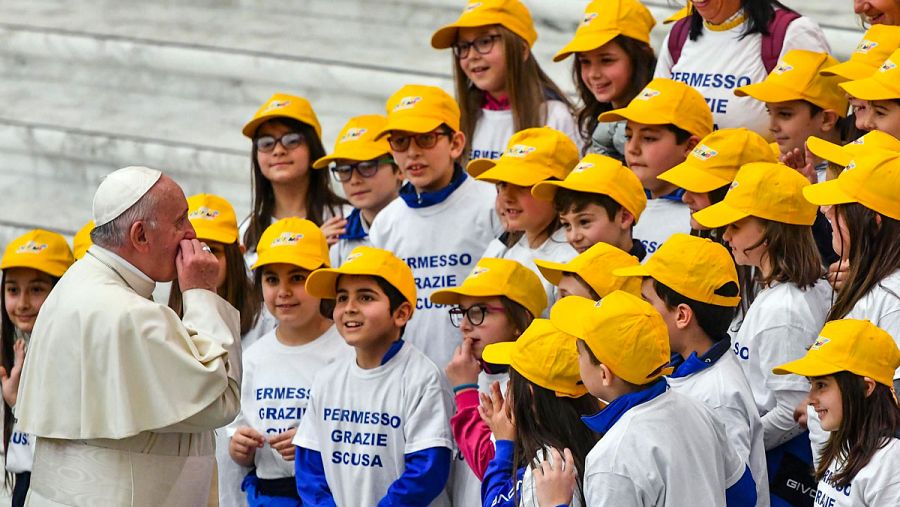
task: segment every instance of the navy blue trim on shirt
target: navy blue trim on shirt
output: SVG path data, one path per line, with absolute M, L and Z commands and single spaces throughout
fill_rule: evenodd
M 385 354 L 380 364 L 384 365 L 395 356 L 399 352 L 405 342 L 401 339 L 396 340 L 398 341 L 393 342 L 388 350 Z
M 621 396 L 613 401 L 605 408 L 595 415 L 589 416 L 583 416 L 582 420 L 591 430 L 601 434 L 607 433 L 618 420 L 629 410 L 634 407 L 652 400 L 662 394 L 667 390 L 668 386 L 664 378 L 660 378 L 650 386 L 642 390 Z
M 454 164 L 454 172 L 450 184 L 442 189 L 434 192 L 428 192 L 418 193 L 415 188 L 411 183 L 407 183 L 402 186 L 400 190 L 399 195 L 410 208 L 423 208 L 438 204 L 446 200 L 467 178 L 467 174 L 459 164 Z
M 669 377 L 678 378 L 686 377 L 710 367 L 714 364 L 730 350 L 731 344 L 729 339 L 722 339 L 716 343 L 701 356 L 697 356 L 696 352 L 692 352 L 688 358 L 684 359 L 679 355 L 675 355 L 671 364 L 676 369 Z
M 366 238 L 368 234 L 363 225 L 363 218 L 359 209 L 354 208 L 346 218 L 345 233 L 339 236 L 340 239 L 347 240 L 358 240 Z
M 682 188 L 677 188 L 672 192 L 662 196 L 657 197 L 657 199 L 665 199 L 675 201 L 681 203 L 682 201 L 682 197 L 686 191 Z M 653 199 L 650 190 L 644 189 L 645 194 L 648 200 Z

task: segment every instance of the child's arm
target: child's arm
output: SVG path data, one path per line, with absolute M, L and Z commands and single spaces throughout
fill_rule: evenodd
M 378 503 L 378 507 L 422 505 L 428 505 L 443 491 L 449 477 L 451 458 L 451 449 L 444 447 L 433 447 L 405 455 L 405 469 L 402 475 L 390 485 L 385 496 Z
M 494 445 L 491 439 L 491 430 L 481 419 L 478 413 L 479 399 L 479 392 L 473 389 L 461 392 L 456 396 L 457 412 L 450 420 L 452 433 L 466 462 L 478 478 L 482 481 L 488 466 L 495 455 Z
M 12 367 L 8 373 L 4 367 L 0 367 L 0 384 L 2 384 L 2 396 L 7 405 L 14 408 L 16 406 L 18 390 L 23 365 L 25 358 L 25 341 L 21 339 L 14 342 L 13 347 L 14 359 Z
M 756 505 L 757 499 L 756 483 L 751 474 L 749 467 L 745 466 L 744 472 L 738 481 L 733 484 L 726 489 L 726 507 L 752 507 Z
M 482 482 L 481 491 L 482 500 L 484 507 L 516 507 L 515 496 L 516 487 L 523 476 L 525 469 L 520 467 L 513 476 L 514 464 L 513 456 L 514 444 L 511 440 L 496 440 L 496 454 L 490 462 Z
M 297 446 L 295 460 L 295 473 L 297 490 L 304 506 L 315 507 L 337 507 L 327 482 L 321 455 L 318 451 L 312 450 Z

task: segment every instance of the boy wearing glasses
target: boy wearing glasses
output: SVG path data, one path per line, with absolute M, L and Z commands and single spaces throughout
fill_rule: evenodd
M 501 233 L 502 229 L 494 210 L 495 191 L 492 186 L 470 178 L 456 161 L 461 156 L 465 146 L 465 135 L 459 131 L 460 122 L 458 105 L 451 96 L 439 88 L 419 85 L 407 85 L 390 97 L 387 103 L 387 123 L 377 137 L 387 137 L 393 157 L 408 182 L 400 189 L 400 198 L 393 201 L 378 214 L 370 229 L 370 239 L 373 246 L 391 251 L 406 262 L 413 272 L 418 292 L 416 304 L 417 319 L 409 324 L 409 340 L 442 368 L 446 366 L 460 341 L 457 333 L 447 318 L 445 306 L 433 303 L 428 297 L 434 290 L 457 286 L 466 276 L 492 239 Z
M 339 134 L 332 154 L 318 159 L 313 165 L 314 169 L 328 168 L 335 179 L 341 183 L 346 198 L 355 209 L 347 216 L 344 231 L 330 248 L 330 259 L 332 267 L 339 267 L 350 252 L 358 246 L 369 246 L 369 229 L 376 215 L 398 196 L 398 192 L 403 182 L 403 175 L 391 156 L 390 145 L 385 137 L 376 138 L 388 121 L 383 115 L 365 115 L 350 119 Z

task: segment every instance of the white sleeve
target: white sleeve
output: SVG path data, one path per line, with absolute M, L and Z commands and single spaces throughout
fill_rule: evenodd
M 314 381 L 309 398 L 306 410 L 301 418 L 298 428 L 292 441 L 293 445 L 315 451 L 320 452 L 321 450 L 316 432 L 316 427 L 319 423 L 318 410 L 316 399 L 317 399 L 316 393 L 319 389 L 318 382 Z
M 453 449 L 453 440 L 449 423 L 451 415 L 454 411 L 452 407 L 453 403 L 449 391 L 445 389 L 435 366 L 435 374 L 432 378 L 426 379 L 418 386 L 409 386 L 405 409 L 406 413 L 403 429 L 405 439 L 404 454 L 409 454 L 431 448 L 442 447 Z
M 801 376 L 792 374 L 786 375 L 775 375 L 771 370 L 781 365 L 804 357 L 808 346 L 812 345 L 815 338 L 807 328 L 785 321 L 791 319 L 791 314 L 774 317 L 777 323 L 756 333 L 755 341 L 758 345 L 759 363 L 760 369 L 765 379 L 765 387 L 773 391 L 800 391 L 809 392 L 809 383 L 807 379 Z
M 584 140 L 580 135 L 573 114 L 563 102 L 555 100 L 549 100 L 547 103 L 547 118 L 546 125 L 560 131 L 567 135 L 576 145 L 580 152 L 584 144 Z
M 815 21 L 810 18 L 805 16 L 801 16 L 793 21 L 787 28 L 780 57 L 789 51 L 795 49 L 801 49 L 818 52 L 822 52 L 831 53 L 830 47 L 824 34 L 821 28 Z
M 671 78 L 672 74 L 673 60 L 668 49 L 668 43 L 671 31 L 664 39 L 660 47 L 657 63 L 654 74 L 654 78 Z
M 746 463 L 750 464 L 751 444 L 751 428 L 750 423 L 745 415 L 735 408 L 722 406 L 712 410 L 724 428 L 728 439 L 738 456 Z
M 769 450 L 782 444 L 802 433 L 802 429 L 793 417 L 795 408 L 807 398 L 808 391 L 779 390 L 774 392 L 776 406 L 762 417 L 765 448 Z
M 631 478 L 611 472 L 598 472 L 584 478 L 585 484 L 586 505 L 594 506 L 639 507 L 644 506 L 641 496 L 638 492 Z

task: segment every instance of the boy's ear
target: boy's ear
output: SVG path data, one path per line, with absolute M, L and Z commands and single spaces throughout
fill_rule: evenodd
M 601 364 L 597 367 L 599 368 L 601 384 L 605 387 L 610 387 L 613 383 L 615 376 L 606 364 Z
M 459 159 L 463 153 L 466 143 L 466 138 L 465 134 L 461 131 L 455 131 L 450 138 L 450 154 L 453 160 Z
M 396 327 L 403 327 L 410 320 L 412 313 L 412 305 L 407 301 L 405 301 L 397 307 L 393 313 L 392 318 Z
M 826 109 L 821 112 L 821 125 L 820 127 L 823 132 L 828 132 L 834 130 L 838 121 L 839 117 L 838 113 L 832 109 Z
M 675 308 L 674 315 L 674 323 L 678 329 L 686 329 L 694 319 L 694 315 L 692 309 L 686 304 L 680 304 Z
M 685 149 L 684 156 L 687 157 L 696 145 L 699 143 L 700 139 L 697 135 L 691 135 L 685 143 Z
M 616 220 L 622 230 L 630 230 L 634 226 L 635 220 L 634 215 L 623 207 L 621 207 L 617 213 Z

